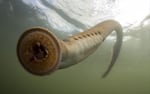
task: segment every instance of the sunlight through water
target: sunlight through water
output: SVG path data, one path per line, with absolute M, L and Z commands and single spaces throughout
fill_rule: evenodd
M 119 13 L 116 17 L 116 21 L 117 20 L 124 26 L 135 24 L 137 24 L 141 22 L 145 17 L 146 16 L 149 14 L 150 10 L 150 1 L 148 0 L 119 0 L 117 1 L 118 3 L 118 9 Z

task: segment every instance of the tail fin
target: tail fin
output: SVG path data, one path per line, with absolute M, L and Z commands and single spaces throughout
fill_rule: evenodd
M 115 45 L 114 45 L 111 59 L 109 67 L 107 69 L 102 76 L 102 78 L 104 78 L 108 75 L 116 61 L 119 55 L 122 43 L 123 34 L 122 29 L 120 30 L 121 29 L 117 30 L 119 29 L 116 30 L 117 38 Z

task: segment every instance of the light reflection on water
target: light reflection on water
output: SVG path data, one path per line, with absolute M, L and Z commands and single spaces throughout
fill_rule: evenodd
M 16 94 L 150 94 L 150 57 L 150 43 L 149 45 L 150 35 L 149 18 L 147 18 L 142 26 L 141 25 L 140 21 L 146 17 L 149 13 L 149 0 L 35 0 L 37 1 L 29 0 L 0 0 L 0 23 L 1 27 L 0 36 L 0 44 L 1 42 L 0 51 L 0 64 L 1 62 L 0 71 L 1 76 L 0 79 L 1 86 L 0 87 L 0 94 L 7 94 L 11 93 Z M 26 29 L 35 26 L 42 26 L 48 28 L 56 34 L 61 38 L 65 38 L 75 33 L 80 32 L 95 25 L 96 24 L 102 21 L 110 18 L 118 20 L 123 26 L 124 30 L 124 40 L 121 52 L 119 57 L 112 71 L 109 76 L 105 79 L 100 79 L 101 75 L 105 70 L 108 66 L 112 47 L 115 41 L 115 34 L 112 33 L 96 52 L 84 61 L 81 63 L 67 69 L 61 70 L 54 73 L 45 77 L 40 77 L 34 76 L 26 72 L 19 63 L 16 54 L 16 47 L 17 41 L 20 35 Z

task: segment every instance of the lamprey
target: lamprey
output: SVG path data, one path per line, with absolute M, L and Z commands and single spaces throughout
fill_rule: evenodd
M 79 33 L 67 38 L 67 40 L 62 40 L 56 37 L 53 33 L 46 29 L 41 27 L 37 27 L 29 29 L 22 34 L 18 42 L 17 47 L 17 53 L 19 60 L 25 69 L 31 73 L 38 75 L 45 75 L 53 72 L 58 69 L 63 69 L 78 63 L 86 58 L 94 52 L 107 37 L 107 36 L 111 34 L 111 32 L 116 31 L 116 42 L 114 45 L 111 59 L 110 64 L 108 68 L 102 77 L 106 77 L 111 70 L 119 55 L 122 43 L 123 34 L 121 25 L 116 21 L 112 20 L 107 20 L 83 32 Z

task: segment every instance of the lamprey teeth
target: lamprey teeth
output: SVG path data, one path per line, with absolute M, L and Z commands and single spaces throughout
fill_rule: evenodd
M 57 66 L 61 59 L 61 53 L 60 46 L 56 37 L 52 33 L 47 30 L 43 28 L 31 28 L 23 33 L 18 42 L 17 49 L 17 51 L 18 57 L 21 63 L 24 67 L 26 69 L 30 72 L 34 74 L 40 75 L 44 75 L 49 73 L 55 70 Z

